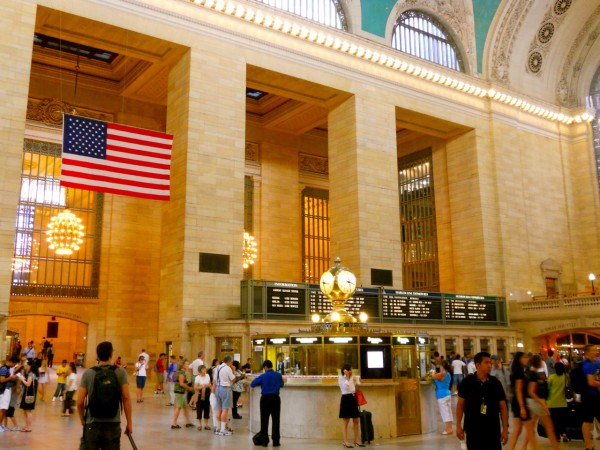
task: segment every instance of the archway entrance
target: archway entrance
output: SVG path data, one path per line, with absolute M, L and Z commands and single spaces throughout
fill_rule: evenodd
M 86 353 L 88 325 L 85 323 L 57 316 L 39 315 L 25 315 L 21 316 L 12 316 L 8 322 L 9 335 L 12 339 L 8 346 L 11 352 L 15 350 L 18 340 L 24 349 L 29 341 L 33 341 L 36 354 L 42 351 L 44 340 L 48 340 L 52 345 L 54 353 L 54 364 L 63 360 L 76 362 L 82 357 L 77 355 Z

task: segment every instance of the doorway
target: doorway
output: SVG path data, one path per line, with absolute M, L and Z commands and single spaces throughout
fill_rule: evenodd
M 69 319 L 56 316 L 36 315 L 27 315 L 25 316 L 12 316 L 8 322 L 8 327 L 15 337 L 15 342 L 10 344 L 13 349 L 19 341 L 24 350 L 28 342 L 33 341 L 36 354 L 42 352 L 45 339 L 51 344 L 54 356 L 53 361 L 54 365 L 64 360 L 83 363 L 85 365 L 85 354 L 87 347 L 87 338 L 88 324 Z

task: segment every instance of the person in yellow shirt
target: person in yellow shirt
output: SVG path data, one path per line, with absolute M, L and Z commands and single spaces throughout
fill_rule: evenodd
M 63 395 L 65 391 L 66 385 L 66 381 L 68 373 L 67 360 L 63 360 L 61 366 L 57 368 L 56 372 L 57 376 L 57 387 L 52 399 L 53 402 L 55 402 L 57 397 L 59 397 L 61 402 L 63 401 Z

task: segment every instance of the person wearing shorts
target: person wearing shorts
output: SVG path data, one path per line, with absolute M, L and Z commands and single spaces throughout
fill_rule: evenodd
M 220 436 L 228 436 L 232 434 L 232 432 L 227 430 L 227 421 L 229 409 L 232 409 L 233 403 L 232 384 L 237 381 L 232 369 L 232 357 L 228 354 L 223 360 L 223 361 L 214 371 L 216 374 L 213 379 L 213 391 L 215 392 L 217 409 L 220 409 L 220 430 L 218 430 L 216 434 Z
M 0 395 L 0 432 L 4 432 L 8 429 L 2 425 L 7 411 L 9 409 L 10 405 L 12 389 L 13 384 L 16 383 L 17 378 L 15 374 L 20 369 L 19 358 L 18 356 L 13 356 L 8 360 L 4 366 L 0 367 L 0 383 L 5 383 L 5 389 Z

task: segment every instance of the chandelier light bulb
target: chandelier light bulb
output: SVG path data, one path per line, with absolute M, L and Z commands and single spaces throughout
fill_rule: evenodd
M 243 268 L 247 269 L 254 264 L 257 258 L 257 244 L 254 237 L 248 233 L 244 231 L 243 238 Z
M 66 210 L 51 218 L 48 227 L 46 240 L 50 249 L 55 251 L 56 254 L 62 256 L 68 256 L 79 250 L 82 243 L 83 243 L 84 227 L 81 223 L 81 219 L 67 209 Z

